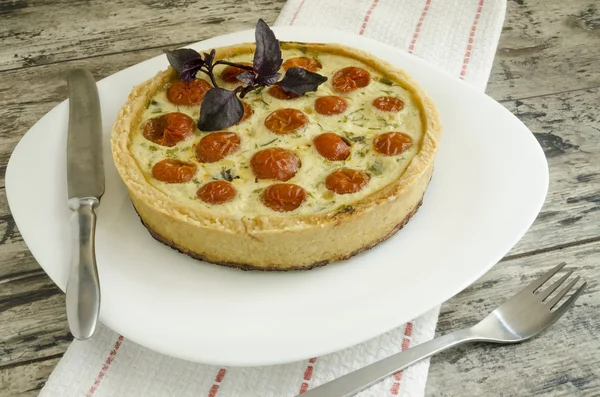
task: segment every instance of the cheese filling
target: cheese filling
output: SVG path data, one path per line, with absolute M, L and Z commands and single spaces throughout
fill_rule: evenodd
M 293 100 L 280 100 L 269 95 L 266 89 L 248 94 L 243 100 L 252 106 L 253 114 L 250 118 L 225 130 L 237 133 L 242 140 L 238 151 L 215 163 L 199 163 L 195 156 L 195 146 L 202 137 L 210 133 L 195 129 L 191 136 L 172 147 L 161 146 L 146 139 L 142 133 L 146 120 L 171 112 L 181 112 L 198 121 L 200 106 L 176 106 L 167 99 L 165 87 L 155 94 L 141 116 L 130 139 L 129 149 L 149 183 L 174 200 L 190 206 L 201 206 L 220 216 L 249 217 L 267 214 L 284 216 L 321 214 L 340 211 L 389 185 L 400 177 L 421 147 L 424 129 L 419 108 L 410 92 L 388 78 L 382 73 L 355 59 L 339 55 L 294 49 L 282 50 L 283 59 L 304 56 L 317 58 L 323 67 L 317 72 L 329 79 L 316 90 Z M 282 213 L 273 211 L 261 202 L 261 192 L 270 185 L 281 182 L 276 180 L 256 180 L 250 165 L 250 159 L 257 151 L 276 147 L 292 150 L 300 159 L 302 164 L 296 175 L 286 182 L 302 186 L 307 192 L 307 200 L 294 211 Z M 164 183 L 152 177 L 152 166 L 168 157 L 194 163 L 198 169 L 191 181 L 183 183 Z M 359 192 L 341 195 L 329 191 L 325 185 L 326 176 L 340 168 L 350 168 L 366 172 L 371 178 Z M 308 125 L 288 135 L 277 135 L 264 126 L 265 119 L 271 112 L 282 108 L 293 108 L 302 111 L 309 119 Z M 351 143 L 351 154 L 346 160 L 330 161 L 321 156 L 314 147 L 313 138 L 325 132 L 334 132 Z M 371 76 L 370 85 L 342 95 L 333 89 L 331 81 L 335 72 L 347 66 L 356 66 L 367 70 Z M 211 180 L 231 180 L 238 194 L 230 203 L 210 205 L 197 198 L 196 191 Z M 390 131 L 403 132 L 411 137 L 413 145 L 399 156 L 383 156 L 373 149 L 373 138 Z M 319 115 L 314 108 L 314 102 L 319 97 L 328 95 L 341 96 L 347 100 L 348 107 L 343 114 L 330 116 Z M 399 97 L 405 104 L 400 112 L 383 112 L 373 106 L 373 100 L 381 96 Z M 236 63 L 252 61 L 253 54 L 242 54 L 228 59 Z M 216 67 L 215 74 L 219 85 L 230 89 L 236 85 L 223 82 L 219 76 L 224 67 Z M 198 77 L 209 81 L 209 77 L 199 72 Z

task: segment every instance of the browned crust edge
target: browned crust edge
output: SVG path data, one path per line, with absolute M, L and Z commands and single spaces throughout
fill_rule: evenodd
M 344 256 L 329 260 L 317 262 L 307 266 L 282 268 L 274 266 L 259 267 L 247 264 L 214 261 L 207 258 L 194 252 L 188 251 L 178 246 L 178 245 L 155 232 L 146 224 L 137 211 L 134 205 L 134 208 L 141 222 L 153 238 L 175 250 L 194 259 L 226 267 L 234 268 L 245 271 L 275 271 L 282 272 L 304 270 L 311 270 L 315 268 L 322 267 L 334 261 L 343 261 L 368 250 L 390 238 L 406 225 L 422 205 L 424 199 L 421 199 L 418 204 L 414 207 L 408 215 L 387 234 L 382 238 Z

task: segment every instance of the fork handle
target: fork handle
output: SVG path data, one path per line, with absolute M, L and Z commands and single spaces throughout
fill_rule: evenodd
M 467 328 L 453 332 L 401 352 L 357 370 L 303 393 L 301 397 L 349 397 L 387 377 L 423 359 L 450 348 L 466 342 L 481 340 L 471 328 Z

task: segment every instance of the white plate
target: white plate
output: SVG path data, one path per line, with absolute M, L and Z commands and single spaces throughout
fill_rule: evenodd
M 194 361 L 225 365 L 265 365 L 294 361 L 335 351 L 370 339 L 416 317 L 464 289 L 500 260 L 528 229 L 543 204 L 548 186 L 547 164 L 543 152 L 529 130 L 505 108 L 463 82 L 410 55 L 365 37 L 324 29 L 289 27 L 274 29 L 279 39 L 312 42 L 337 42 L 363 49 L 408 71 L 429 92 L 439 108 L 444 130 L 434 175 L 419 212 L 406 227 L 385 243 L 352 259 L 306 272 L 275 273 L 247 272 L 194 261 L 155 241 L 140 223 L 113 164 L 109 143 L 110 128 L 133 85 L 140 83 L 168 65 L 165 56 L 159 56 L 107 77 L 98 83 L 103 115 L 106 191 L 98 211 L 97 254 L 102 292 L 101 321 L 127 338 L 159 352 Z M 11 211 L 24 239 L 37 261 L 62 290 L 66 287 L 69 259 L 69 240 L 65 154 L 69 103 L 64 101 L 37 122 L 21 140 L 10 158 L 6 176 L 6 188 Z M 191 46 L 199 51 L 254 39 L 253 30 L 209 39 Z

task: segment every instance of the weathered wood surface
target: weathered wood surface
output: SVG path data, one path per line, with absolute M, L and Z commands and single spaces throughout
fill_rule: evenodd
M 600 292 L 600 243 L 596 242 L 532 256 L 525 259 L 518 258 L 501 262 L 474 284 L 444 304 L 440 313 L 437 334 L 441 334 L 473 324 L 545 271 L 561 263 L 565 263 L 588 281 L 588 287 L 575 304 L 574 308 L 568 312 L 556 323 L 538 337 L 519 345 L 472 344 L 442 353 L 432 358 L 426 396 L 446 397 L 455 396 L 494 396 L 498 397 L 527 396 L 600 396 L 600 300 L 598 296 Z
M 550 190 L 542 212 L 531 229 L 504 260 L 478 282 L 443 306 L 437 333 L 444 333 L 474 321 L 542 270 L 562 261 L 581 268 L 580 272 L 591 284 L 574 311 L 540 338 L 519 346 L 501 347 L 483 346 L 463 348 L 434 358 L 428 382 L 427 396 L 486 395 L 600 396 L 599 333 L 600 294 L 597 286 L 600 249 L 600 115 L 600 6 L 593 0 L 511 0 L 487 92 L 528 124 L 547 154 L 551 177 Z M 219 34 L 253 27 L 257 14 L 272 23 L 285 1 L 186 0 L 129 2 L 110 0 L 104 2 L 0 0 L 0 371 L 0 395 L 36 395 L 71 340 L 64 314 L 64 296 L 42 271 L 28 251 L 10 215 L 4 192 L 4 171 L 11 152 L 22 135 L 45 113 L 66 98 L 65 72 L 72 67 L 88 67 L 98 79 L 161 53 L 163 48 L 171 48 Z
M 600 76 L 598 72 L 598 49 L 600 45 L 600 4 L 593 0 L 509 0 L 504 26 L 488 88 L 488 92 L 497 99 L 516 99 L 600 86 Z

